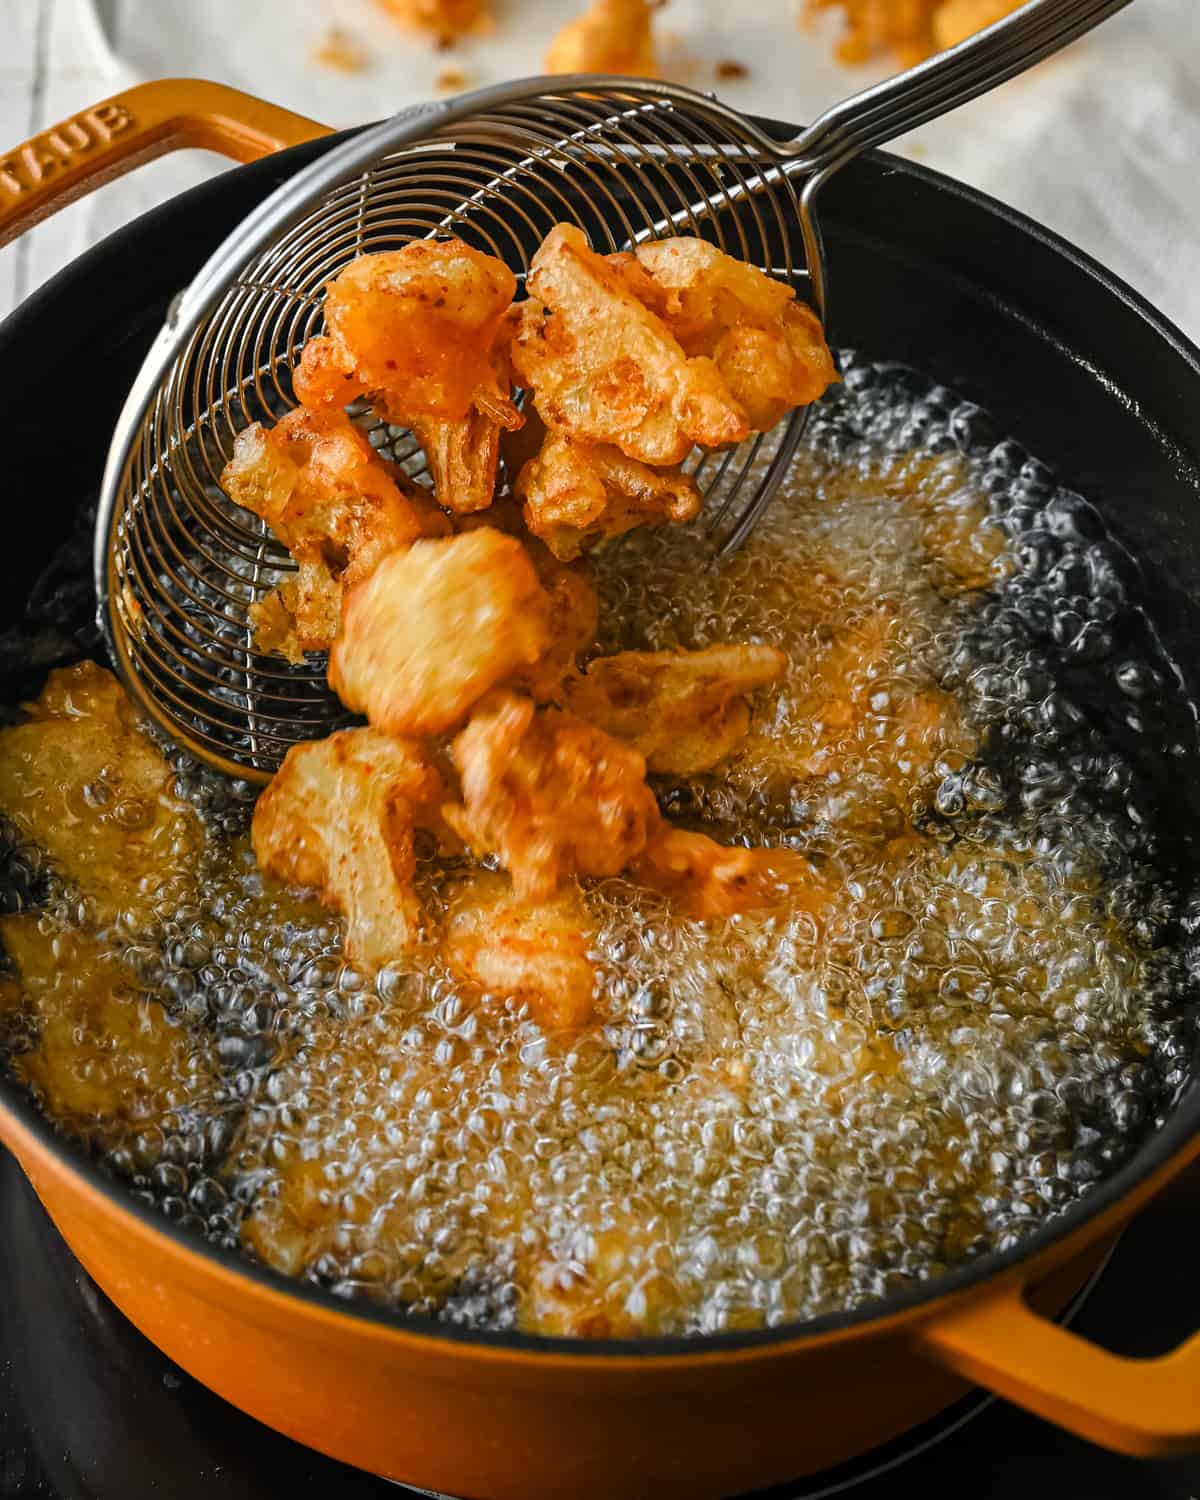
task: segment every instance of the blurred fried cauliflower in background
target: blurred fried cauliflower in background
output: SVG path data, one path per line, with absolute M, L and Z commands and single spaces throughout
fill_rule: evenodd
M 548 74 L 566 74 L 592 72 L 658 78 L 659 68 L 651 21 L 652 11 L 658 7 L 645 0 L 595 0 L 594 4 L 557 33 L 545 55 L 544 66 Z
M 491 29 L 492 23 L 489 0 L 378 0 L 383 9 L 409 29 L 427 34 L 441 46 L 448 46 L 464 35 L 481 33 Z
M 802 16 L 806 21 L 825 11 L 841 8 L 846 23 L 835 53 L 841 63 L 858 64 L 879 56 L 892 56 L 900 67 L 909 67 L 973 34 L 1017 9 L 1025 0 L 803 0 Z M 663 76 L 662 61 L 654 33 L 653 16 L 666 0 L 594 0 L 558 30 L 543 56 L 547 74 L 599 73 L 652 78 Z M 495 25 L 489 0 L 379 0 L 381 7 L 411 30 L 423 33 L 441 47 L 449 47 L 460 38 L 488 33 Z M 717 63 L 717 78 L 741 77 L 738 64 Z M 509 24 L 520 26 L 520 8 Z M 784 24 L 784 7 L 779 6 L 781 30 Z
M 954 45 L 1018 8 L 1025 0 L 806 0 L 804 14 L 807 19 L 824 10 L 840 7 L 845 11 L 845 30 L 835 52 L 840 62 L 858 64 L 878 55 L 890 53 L 901 67 L 913 66 L 935 52 Z

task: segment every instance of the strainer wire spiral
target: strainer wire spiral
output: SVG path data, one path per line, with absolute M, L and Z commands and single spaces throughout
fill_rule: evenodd
M 265 781 L 291 746 L 349 720 L 326 685 L 324 659 L 313 655 L 298 667 L 255 650 L 247 612 L 295 566 L 262 522 L 224 497 L 219 480 L 238 433 L 252 422 L 273 423 L 294 405 L 290 375 L 305 341 L 322 330 L 323 286 L 357 255 L 451 234 L 507 263 L 522 282 L 533 252 L 555 222 L 576 222 L 602 253 L 622 249 L 664 233 L 693 233 L 791 283 L 803 281 L 805 264 L 792 250 L 801 205 L 786 173 L 755 187 L 755 165 L 776 148 L 767 136 L 711 100 L 620 80 L 589 80 L 587 90 L 529 84 L 529 94 L 490 106 L 486 96 L 431 110 L 358 136 L 316 164 L 331 181 L 316 198 L 283 207 L 276 194 L 274 222 L 260 209 L 184 294 L 131 394 L 110 456 L 97 540 L 97 578 L 102 617 L 118 667 L 144 707 L 185 747 L 234 776 Z M 691 467 L 718 519 L 752 468 L 794 448 L 803 419 L 797 413 L 790 422 L 727 453 L 695 457 Z M 383 424 L 361 403 L 351 411 L 378 450 L 421 481 L 424 458 L 412 435 Z M 241 262 L 230 282 L 225 263 Z
M 297 666 L 256 651 L 248 612 L 295 567 L 261 521 L 226 499 L 219 482 L 238 433 L 255 420 L 271 424 L 294 405 L 290 375 L 305 341 L 322 330 L 323 286 L 359 254 L 399 248 L 413 239 L 453 235 L 509 264 L 521 284 L 537 245 L 556 222 L 574 222 L 603 254 L 669 234 L 693 234 L 795 286 L 824 316 L 828 273 L 813 203 L 824 180 L 852 156 L 983 91 L 1091 28 L 1129 0 L 1032 0 L 1024 9 L 939 58 L 829 111 L 797 139 L 780 140 L 712 98 L 666 83 L 599 77 L 525 80 L 411 109 L 334 147 L 279 188 L 222 244 L 174 306 L 125 403 L 106 463 L 96 527 L 95 573 L 100 616 L 115 666 L 137 701 L 179 744 L 229 775 L 266 782 L 291 746 L 349 721 L 326 682 L 324 658 L 313 655 Z M 720 545 L 737 545 L 748 532 L 801 441 L 806 414 L 802 411 L 730 452 L 693 456 L 690 466 L 706 498 L 705 519 Z M 352 413 L 378 450 L 420 480 L 425 462 L 412 434 L 387 426 L 362 405 Z

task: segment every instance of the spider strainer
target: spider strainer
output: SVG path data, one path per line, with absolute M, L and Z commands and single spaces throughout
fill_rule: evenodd
M 229 774 L 265 782 L 293 744 L 323 735 L 349 718 L 326 685 L 323 657 L 296 666 L 255 652 L 247 612 L 293 565 L 261 522 L 225 498 L 218 483 L 237 433 L 253 421 L 273 422 L 292 406 L 291 370 L 305 341 L 321 330 L 323 285 L 356 256 L 450 233 L 506 261 L 521 278 L 545 233 L 559 221 L 576 222 L 603 253 L 667 234 L 694 234 L 796 286 L 825 317 L 829 281 L 814 203 L 820 186 L 845 161 L 981 93 L 1082 34 L 1129 0 L 1033 0 L 1014 15 L 931 61 L 832 109 L 796 138 L 781 140 L 713 99 L 667 83 L 600 77 L 525 80 L 409 110 L 329 151 L 268 198 L 216 252 L 173 308 L 124 406 L 106 465 L 97 523 L 95 564 L 100 616 L 117 668 L 140 704 L 183 746 Z M 800 412 L 729 453 L 694 456 L 691 466 L 706 497 L 705 517 L 721 548 L 739 545 L 773 494 L 802 436 L 806 414 Z M 357 413 L 373 444 L 420 478 L 424 462 L 412 436 L 385 426 L 364 409 Z

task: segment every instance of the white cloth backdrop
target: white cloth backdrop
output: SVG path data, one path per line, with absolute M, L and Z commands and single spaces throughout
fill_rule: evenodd
M 907 138 L 898 149 L 1019 207 L 1105 262 L 1193 335 L 1200 331 L 1200 0 L 1133 0 L 1132 6 L 1072 50 L 996 93 Z M 583 0 L 496 0 L 500 23 L 494 36 L 440 54 L 395 26 L 372 0 L 39 0 L 0 0 L 0 122 L 16 140 L 134 79 L 183 74 L 227 81 L 339 127 L 377 117 L 433 93 L 438 73 L 452 65 L 474 86 L 537 71 L 548 36 Z M 805 121 L 842 95 L 883 75 L 883 69 L 842 70 L 829 57 L 834 18 L 810 36 L 795 25 L 796 0 L 671 0 L 658 21 L 673 74 L 746 110 Z M 196 155 L 155 163 L 38 229 L 0 268 L 0 311 L 105 232 L 178 189 L 219 168 L 212 158 Z M 364 72 L 340 73 L 313 61 L 314 50 L 333 21 L 370 59 Z M 727 59 L 747 68 L 745 79 L 716 82 L 713 67 Z M 26 73 L 33 79 L 24 119 L 12 93 Z

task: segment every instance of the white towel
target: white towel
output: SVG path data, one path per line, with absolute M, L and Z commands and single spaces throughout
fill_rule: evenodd
M 1200 332 L 1200 0 L 1138 0 L 1063 56 L 898 143 L 899 152 L 981 188 L 1059 232 L 1113 269 L 1195 338 Z M 539 71 L 547 39 L 583 0 L 498 0 L 495 34 L 441 53 L 401 29 L 371 0 L 76 0 L 88 10 L 88 33 L 114 87 L 131 79 L 186 74 L 226 81 L 338 127 L 376 118 L 434 93 L 439 73 L 457 68 L 472 87 Z M 725 0 L 671 0 L 657 20 L 674 76 L 746 110 L 797 121 L 809 120 L 839 97 L 884 75 L 884 67 L 845 69 L 832 62 L 833 14 L 813 32 L 797 26 L 794 0 L 737 5 Z M 77 247 L 214 167 L 172 160 L 103 190 L 78 216 Z M 369 60 L 363 72 L 342 73 L 314 61 L 314 51 L 334 24 Z M 739 62 L 747 76 L 718 81 L 715 69 L 720 62 Z

